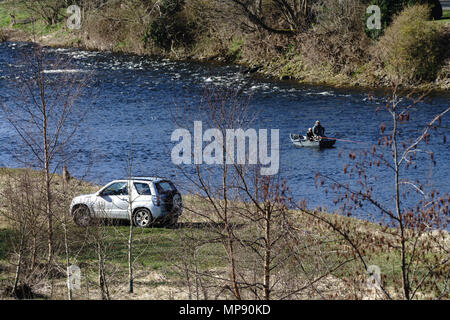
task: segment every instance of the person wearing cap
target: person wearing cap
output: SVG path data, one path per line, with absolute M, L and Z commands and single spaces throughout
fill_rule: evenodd
M 306 134 L 306 138 L 311 141 L 313 140 L 314 134 L 312 130 L 312 128 L 308 128 L 308 130 Z
M 322 137 L 325 135 L 325 128 L 320 125 L 320 121 L 318 119 L 315 123 L 315 125 L 312 130 L 313 130 L 313 133 L 315 136 Z

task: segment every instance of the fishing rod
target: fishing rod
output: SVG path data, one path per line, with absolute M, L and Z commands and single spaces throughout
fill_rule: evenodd
M 342 139 L 327 137 L 321 137 L 323 138 L 333 140 L 345 142 L 357 143 L 361 143 L 366 144 L 366 142 L 357 141 L 351 140 Z

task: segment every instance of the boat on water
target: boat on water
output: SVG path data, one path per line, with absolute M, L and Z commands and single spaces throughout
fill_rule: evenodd
M 293 144 L 298 147 L 306 147 L 327 148 L 332 148 L 336 141 L 337 140 L 325 138 L 316 138 L 312 140 L 307 139 L 306 136 L 304 136 L 297 134 L 290 134 L 290 138 Z

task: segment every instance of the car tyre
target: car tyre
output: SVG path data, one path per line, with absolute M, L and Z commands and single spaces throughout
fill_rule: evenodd
M 73 219 L 74 221 L 78 226 L 85 227 L 89 226 L 92 222 L 92 217 L 90 213 L 90 211 L 88 207 L 84 205 L 76 207 L 73 211 Z
M 140 208 L 135 211 L 133 215 L 133 222 L 134 226 L 142 228 L 146 228 L 151 226 L 153 221 L 152 215 L 150 211 L 149 210 L 144 208 Z
M 182 210 L 182 199 L 180 195 L 179 194 L 175 194 L 173 197 L 173 210 L 177 212 L 181 210 Z

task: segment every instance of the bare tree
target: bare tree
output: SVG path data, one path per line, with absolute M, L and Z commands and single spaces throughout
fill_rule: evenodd
M 63 0 L 35 0 L 31 1 L 27 0 L 14 0 L 15 4 L 19 6 L 22 6 L 28 10 L 36 16 L 42 19 L 49 25 L 53 25 L 59 22 L 62 17 L 60 13 L 61 9 L 69 6 L 71 1 Z
M 41 243 L 46 240 L 45 233 L 42 229 L 45 224 L 45 217 L 43 213 L 42 181 L 29 170 L 18 170 L 2 169 L 2 178 L 4 179 L 0 193 L 3 200 L 4 207 L 0 211 L 0 215 L 5 218 L 9 226 L 14 232 L 14 236 L 11 240 L 11 248 L 10 252 L 18 258 L 13 263 L 15 269 L 15 273 L 12 291 L 13 296 L 17 298 L 31 298 L 33 285 L 37 283 L 47 272 L 40 267 L 38 262 L 39 256 L 43 250 Z M 25 292 L 29 289 L 30 292 Z
M 26 259 L 26 248 L 31 232 L 29 231 L 30 227 L 28 217 L 30 213 L 28 205 L 29 203 L 29 197 L 23 193 L 23 187 L 30 181 L 26 179 L 29 177 L 24 175 L 23 179 L 14 180 L 12 179 L 7 179 L 6 186 L 2 192 L 2 196 L 6 201 L 7 209 L 1 212 L 3 216 L 6 216 L 12 223 L 13 228 L 17 232 L 19 240 L 18 242 L 16 266 L 14 281 L 11 293 L 17 297 L 19 296 L 18 292 L 19 282 L 22 276 L 24 264 L 24 260 Z
M 243 12 L 248 18 L 252 22 L 268 32 L 287 35 L 297 33 L 306 29 L 312 20 L 312 5 L 316 2 L 313 0 L 273 0 L 266 5 L 260 0 L 227 0 L 232 2 L 242 9 Z M 288 28 L 283 28 L 284 24 Z M 265 5 L 267 9 L 264 8 Z
M 252 156 L 250 151 L 236 156 L 247 161 L 230 163 L 226 160 L 235 153 L 223 141 L 230 131 L 241 130 L 248 133 L 247 138 L 251 139 L 250 126 L 255 115 L 250 111 L 246 98 L 239 96 L 236 92 L 217 89 L 206 91 L 196 117 L 201 117 L 215 135 L 208 135 L 215 147 L 215 163 L 208 160 L 204 165 L 198 162 L 193 165 L 193 172 L 180 165 L 180 170 L 191 187 L 186 189 L 194 198 L 183 206 L 186 213 L 198 221 L 194 225 L 198 224 L 203 225 L 207 233 L 203 233 L 201 238 L 195 239 L 195 233 L 186 233 L 187 241 L 193 249 L 188 251 L 182 264 L 177 264 L 176 268 L 184 273 L 191 297 L 193 286 L 197 299 L 203 291 L 203 296 L 218 297 L 228 293 L 235 299 L 277 299 L 298 297 L 314 290 L 314 285 L 351 260 L 341 261 L 334 264 L 327 258 L 315 261 L 315 268 L 311 268 L 305 257 L 312 258 L 327 239 L 319 240 L 312 235 L 302 231 L 303 226 L 298 216 L 290 211 L 292 201 L 286 184 L 278 175 L 266 176 L 261 173 L 261 166 L 249 162 Z M 221 272 L 210 270 L 200 270 L 197 251 L 210 244 L 220 244 L 225 252 L 227 271 L 225 276 Z M 186 124 L 186 111 L 184 111 L 182 123 Z M 183 153 L 191 153 L 191 150 L 183 150 Z M 199 155 L 193 154 L 194 159 Z
M 380 126 L 380 137 L 378 147 L 374 145 L 370 150 L 365 150 L 359 155 L 350 152 L 349 157 L 354 164 L 344 167 L 344 172 L 357 181 L 354 185 L 343 183 L 332 177 L 318 175 L 321 184 L 328 180 L 331 184 L 331 188 L 337 195 L 335 202 L 343 204 L 341 210 L 347 215 L 352 215 L 364 205 L 366 211 L 382 217 L 382 226 L 375 232 L 371 232 L 369 228 L 363 230 L 344 218 L 331 219 L 313 212 L 316 218 L 327 224 L 350 245 L 357 258 L 362 264 L 365 271 L 369 272 L 369 260 L 381 251 L 387 254 L 387 260 L 393 254 L 398 254 L 401 260 L 396 264 L 400 270 L 400 279 L 392 279 L 396 290 L 398 281 L 400 284 L 397 291 L 388 290 L 383 283 L 377 283 L 384 297 L 389 299 L 400 296 L 405 299 L 412 299 L 419 295 L 433 294 L 438 298 L 448 295 L 449 254 L 447 229 L 449 220 L 448 215 L 448 195 L 440 195 L 438 190 L 426 190 L 425 184 L 411 180 L 408 175 L 409 170 L 413 170 L 426 161 L 422 155 L 428 155 L 432 163 L 435 161 L 433 152 L 427 147 L 432 131 L 437 130 L 444 115 L 450 111 L 448 107 L 431 119 L 418 137 L 413 137 L 406 128 L 412 116 L 411 111 L 425 97 L 424 93 L 414 100 L 410 94 L 406 97 L 412 103 L 406 103 L 397 95 L 398 87 L 393 85 L 393 92 L 384 109 L 392 118 L 392 130 L 386 133 L 387 127 L 383 122 Z M 392 202 L 379 198 L 376 193 L 376 188 L 369 178 L 374 175 L 373 170 L 386 168 L 393 187 Z M 377 185 L 386 181 L 377 181 Z
M 130 144 L 130 148 L 129 155 L 127 159 L 127 166 L 126 170 L 127 174 L 127 179 L 128 201 L 128 205 L 127 210 L 130 223 L 129 226 L 129 232 L 127 246 L 128 244 L 128 292 L 133 294 L 134 290 L 133 259 L 133 229 L 134 225 L 133 216 L 133 201 L 134 201 L 132 193 L 132 188 L 133 188 L 131 179 L 133 171 L 133 157 L 132 144 Z
M 100 298 L 103 300 L 110 300 L 110 292 L 109 290 L 107 274 L 105 266 L 106 259 L 105 255 L 108 248 L 104 233 L 105 232 L 104 228 L 107 227 L 104 222 L 104 221 L 100 219 L 96 219 L 92 228 L 92 233 L 97 256 L 98 285 L 100 290 Z
M 83 112 L 76 108 L 75 102 L 86 83 L 86 77 L 67 74 L 53 75 L 47 71 L 53 69 L 63 69 L 69 64 L 61 58 L 51 61 L 46 56 L 44 47 L 36 46 L 33 50 L 32 54 L 24 56 L 24 61 L 27 68 L 26 72 L 20 76 L 20 80 L 17 84 L 17 102 L 2 102 L 1 106 L 6 118 L 18 135 L 24 147 L 24 154 L 21 155 L 25 165 L 34 167 L 42 171 L 44 184 L 45 204 L 45 214 L 47 221 L 48 266 L 52 264 L 54 252 L 54 213 L 51 183 L 54 172 L 61 167 L 65 159 L 61 159 L 61 152 L 69 148 L 71 140 L 84 116 Z

